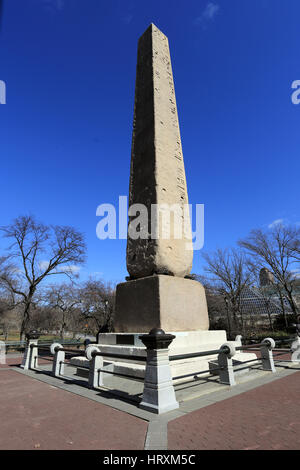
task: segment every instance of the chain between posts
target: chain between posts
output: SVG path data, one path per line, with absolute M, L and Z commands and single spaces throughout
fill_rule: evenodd
M 103 379 L 108 374 L 144 382 L 143 396 L 140 407 L 159 414 L 179 407 L 175 395 L 174 382 L 186 379 L 185 382 L 189 382 L 189 377 L 200 380 L 202 374 L 219 372 L 219 382 L 231 386 L 235 385 L 235 373 L 248 363 L 261 361 L 263 370 L 275 372 L 273 352 L 277 353 L 274 357 L 294 350 L 299 351 L 300 347 L 296 344 L 291 346 L 291 350 L 285 349 L 276 351 L 275 347 L 276 343 L 272 338 L 266 338 L 260 343 L 255 343 L 235 347 L 233 342 L 224 343 L 219 349 L 195 352 L 186 354 L 169 355 L 169 346 L 175 337 L 174 335 L 166 334 L 161 330 L 155 328 L 147 335 L 139 336 L 146 347 L 146 355 L 119 354 L 112 352 L 103 352 L 94 344 L 88 355 L 86 348 L 85 353 L 89 363 L 89 367 L 73 364 L 65 360 L 65 354 L 71 354 L 78 358 L 84 351 L 65 348 L 61 343 L 53 343 L 49 346 L 35 344 L 28 344 L 28 350 L 32 352 L 32 359 L 29 363 L 29 368 L 36 368 L 38 358 L 44 358 L 38 354 L 39 350 L 49 352 L 54 355 L 52 373 L 56 377 L 64 376 L 64 366 L 68 365 L 82 370 L 89 371 L 88 382 L 90 388 L 97 388 L 104 386 Z M 201 371 L 173 376 L 170 367 L 171 362 L 187 359 L 206 357 L 218 355 L 217 362 L 214 358 L 209 364 L 210 368 Z M 144 378 L 103 367 L 105 358 L 109 358 L 113 364 L 113 359 L 121 359 L 126 361 L 134 361 L 138 363 L 146 363 L 146 370 Z M 236 352 L 245 350 L 254 351 L 259 349 L 262 356 L 235 365 L 233 359 Z M 167 390 L 167 394 L 161 393 Z M 300 359 L 296 358 L 293 362 Z

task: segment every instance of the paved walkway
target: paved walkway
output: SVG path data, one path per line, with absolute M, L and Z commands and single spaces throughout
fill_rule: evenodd
M 13 354 L 15 355 L 11 355 L 11 357 L 7 356 L 6 357 L 5 362 L 3 365 L 0 361 L 0 369 L 4 369 L 10 367 L 10 366 L 19 365 L 22 361 L 22 356 Z
M 143 449 L 147 430 L 147 422 L 125 413 L 46 384 L 12 370 L 0 370 L 0 449 L 15 450 L 45 449 L 49 450 L 78 449 L 94 450 L 107 449 Z
M 257 372 L 254 380 L 248 382 L 244 380 L 236 386 L 231 388 L 225 386 L 216 388 L 214 384 L 203 385 L 203 387 L 213 387 L 209 393 L 195 392 L 188 398 L 181 389 L 177 394 L 183 399 L 178 410 L 159 416 L 140 410 L 135 403 L 129 403 L 122 399 L 99 391 L 91 391 L 77 383 L 55 378 L 43 373 L 31 371 L 25 372 L 15 367 L 22 360 L 14 356 L 5 366 L 0 367 L 0 449 L 99 449 L 112 450 L 165 449 L 177 450 L 252 449 L 300 449 L 300 405 L 299 401 L 300 379 L 300 371 L 278 367 L 278 374 Z
M 168 423 L 168 441 L 169 449 L 212 450 L 252 450 L 296 450 L 300 448 L 300 403 L 299 399 L 300 383 L 300 371 L 291 375 L 233 397 L 205 407 Z

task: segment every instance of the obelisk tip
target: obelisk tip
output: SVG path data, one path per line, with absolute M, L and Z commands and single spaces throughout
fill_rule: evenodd
M 166 35 L 152 22 L 151 22 L 147 29 L 146 29 L 142 35 L 143 36 L 148 32 L 153 33 L 154 31 L 158 31 L 164 36 Z

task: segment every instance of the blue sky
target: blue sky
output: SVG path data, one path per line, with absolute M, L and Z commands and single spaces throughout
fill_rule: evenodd
M 300 0 L 193 0 L 179 1 L 119 0 L 4 0 L 2 27 L 0 34 L 0 80 L 6 81 L 7 103 L 0 106 L 1 206 L 0 224 L 4 225 L 20 214 L 31 213 L 44 223 L 73 225 L 86 234 L 89 261 L 81 271 L 82 279 L 95 272 L 107 280 L 122 281 L 127 274 L 125 259 L 126 242 L 122 240 L 99 241 L 96 236 L 96 207 L 103 203 L 117 204 L 119 195 L 128 194 L 137 40 L 152 21 L 169 37 L 190 204 L 205 203 L 205 251 L 230 246 L 255 227 L 266 227 L 278 218 L 295 223 L 300 222 L 299 195 L 300 106 L 291 103 L 291 83 L 300 78 L 299 48 L 300 30 L 299 26 Z M 193 272 L 201 273 L 202 263 L 200 251 L 194 254 Z

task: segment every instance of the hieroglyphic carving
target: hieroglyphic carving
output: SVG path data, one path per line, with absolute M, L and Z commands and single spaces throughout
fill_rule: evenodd
M 173 78 L 168 41 L 167 37 L 152 24 L 139 39 L 134 121 L 129 198 L 129 204 L 140 203 L 145 204 L 150 212 L 150 204 L 178 204 L 182 208 L 188 201 L 184 166 Z M 131 277 L 136 278 L 162 272 L 183 277 L 191 272 L 193 253 L 187 246 L 184 234 L 181 240 L 175 239 L 171 232 L 169 240 L 156 239 L 134 240 L 128 238 L 127 247 L 127 267 Z M 185 225 L 190 226 L 189 215 L 185 212 Z

